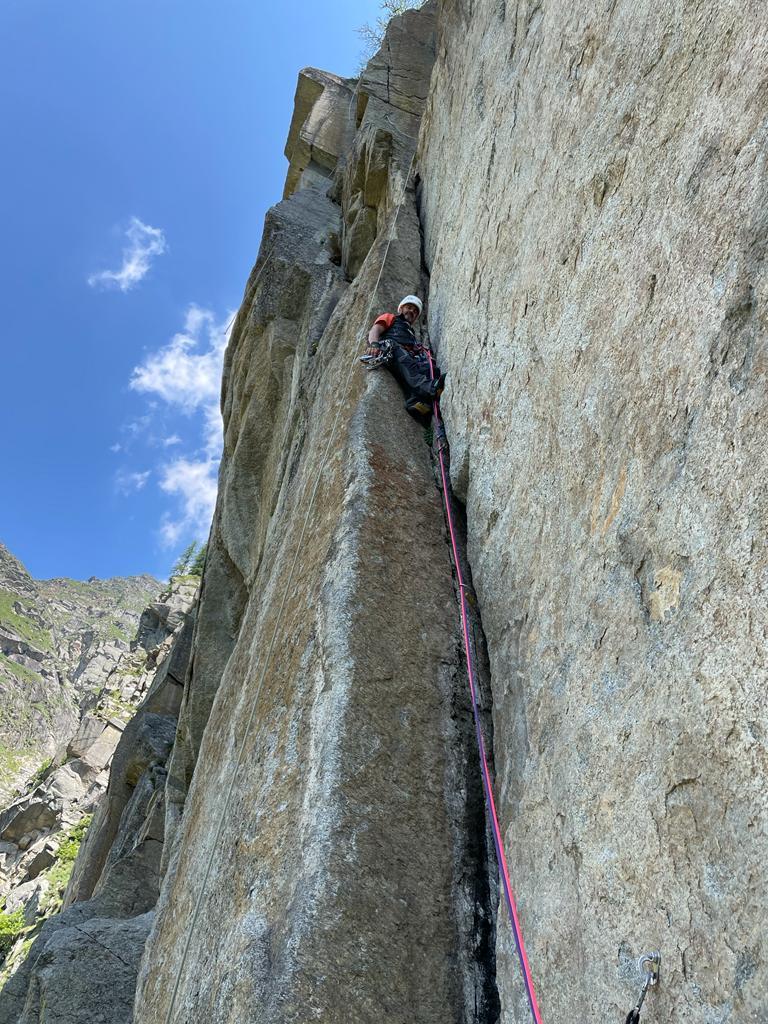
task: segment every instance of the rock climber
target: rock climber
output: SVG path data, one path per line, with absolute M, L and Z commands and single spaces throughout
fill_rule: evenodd
M 425 348 L 416 337 L 413 326 L 422 313 L 422 301 L 416 295 L 406 295 L 400 303 L 396 314 L 384 313 L 376 319 L 368 334 L 368 346 L 363 361 L 375 361 L 387 366 L 406 393 L 406 410 L 418 418 L 431 416 L 433 402 L 443 393 L 445 377 L 435 364 L 433 379 L 430 374 L 430 367 Z

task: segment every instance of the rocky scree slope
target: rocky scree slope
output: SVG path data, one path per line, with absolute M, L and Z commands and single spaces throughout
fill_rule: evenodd
M 156 899 L 162 846 L 164 765 L 173 740 L 176 710 L 181 699 L 199 579 L 179 576 L 142 614 L 132 649 L 119 657 L 78 727 L 36 783 L 0 815 L 0 891 L 5 905 L 0 918 L 0 953 L 7 954 L 0 978 L 0 1021 L 73 1021 L 129 1019 L 135 983 L 135 964 L 146 936 L 146 914 Z
M 105 680 L 130 645 L 143 610 L 156 598 L 163 585 L 149 576 L 81 581 L 67 579 L 35 580 L 5 546 L 0 544 L 0 765 L 0 806 L 7 802 L 16 787 L 73 735 L 83 713 L 103 687 Z

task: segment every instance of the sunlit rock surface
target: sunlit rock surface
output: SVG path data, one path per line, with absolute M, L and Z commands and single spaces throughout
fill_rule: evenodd
M 504 829 L 544 1020 L 623 1018 L 640 990 L 634 959 L 648 948 L 663 951 L 662 985 L 647 997 L 648 1020 L 755 1021 L 768 1019 L 766 760 L 766 363 L 766 12 L 762 6 L 597 4 L 555 5 L 488 3 L 442 7 L 438 55 L 421 142 L 422 214 L 431 280 L 429 326 L 450 376 L 443 404 L 452 445 L 454 485 L 467 501 L 470 557 L 491 658 L 498 781 Z M 499 977 L 505 1022 L 525 1018 L 508 927 L 499 921 Z
M 225 454 L 193 649 L 193 663 L 169 775 L 169 831 L 177 829 L 153 929 L 142 964 L 136 1007 L 138 1021 L 249 1018 L 456 1021 L 493 998 L 488 960 L 489 886 L 482 848 L 473 861 L 468 846 L 485 843 L 468 728 L 463 701 L 453 587 L 440 505 L 423 430 L 405 415 L 397 388 L 387 374 L 365 375 L 357 362 L 363 325 L 420 285 L 420 239 L 413 189 L 406 181 L 419 118 L 381 100 L 356 108 L 344 94 L 326 117 L 351 117 L 358 136 L 337 170 L 332 199 L 310 182 L 269 212 L 259 258 L 229 344 L 224 383 Z M 365 193 L 372 212 L 373 237 L 356 252 L 359 274 L 346 264 L 352 197 Z M 432 59 L 433 14 L 412 15 L 423 59 L 409 72 L 426 83 Z M 404 196 L 383 275 L 378 276 L 394 208 Z M 316 123 L 309 111 L 302 132 Z M 335 102 L 333 90 L 316 103 Z M 366 158 L 376 139 L 376 160 Z
M 640 992 L 639 954 L 660 949 L 663 979 L 644 1004 L 643 1020 L 749 1024 L 768 1019 L 766 957 L 765 486 L 765 13 L 758 7 L 516 4 L 432 4 L 392 21 L 383 46 L 356 83 L 312 68 L 300 72 L 288 142 L 285 199 L 271 210 L 226 356 L 222 397 L 226 448 L 197 614 L 186 619 L 113 756 L 110 785 L 75 865 L 64 911 L 45 925 L 36 950 L 13 976 L 7 1022 L 32 1020 L 63 975 L 68 950 L 79 966 L 56 1024 L 95 1019 L 109 949 L 125 944 L 106 1012 L 126 1022 L 142 943 L 133 1019 L 139 1024 L 245 1020 L 508 1024 L 528 1019 L 509 927 L 488 849 L 451 570 L 429 436 L 403 412 L 400 391 L 386 372 L 364 374 L 356 360 L 373 317 L 413 290 L 427 297 L 427 330 L 449 380 L 443 403 L 452 450 L 451 473 L 478 601 L 469 593 L 486 717 L 502 830 L 544 1021 L 624 1019 Z M 29 875 L 14 897 L 33 915 L 50 849 L 35 836 L 28 850 Z M 92 739 L 87 721 L 70 748 L 80 758 Z M 148 643 L 157 624 L 151 613 L 141 620 Z

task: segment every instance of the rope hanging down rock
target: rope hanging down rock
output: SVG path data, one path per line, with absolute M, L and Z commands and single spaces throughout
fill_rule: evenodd
M 449 531 L 453 560 L 459 591 L 459 600 L 464 648 L 475 728 L 480 760 L 483 783 L 501 878 L 529 1005 L 535 1024 L 543 1024 L 538 1006 L 508 869 L 496 808 L 488 762 L 481 724 L 477 693 L 477 682 L 472 651 L 469 636 L 466 589 L 459 556 L 449 482 L 445 462 L 445 434 L 439 410 L 439 400 L 433 402 L 433 410 L 438 438 L 437 450 L 440 468 L 442 494 Z M 431 378 L 434 379 L 434 366 L 431 353 L 427 347 L 426 352 L 429 361 Z
M 458 549 L 449 481 L 445 458 L 447 439 L 439 408 L 439 398 L 433 404 L 442 492 L 458 588 L 463 640 L 476 736 L 480 759 L 483 784 L 502 883 L 530 1009 L 535 1024 L 542 1024 L 513 892 L 495 803 L 489 766 L 481 724 L 477 693 L 477 681 L 469 632 L 466 590 Z M 646 953 L 639 960 L 640 969 L 645 971 L 645 980 L 637 1003 L 627 1016 L 625 1024 L 639 1024 L 641 1009 L 649 988 L 658 983 L 661 959 L 660 952 Z M 434 365 L 430 348 L 425 348 L 430 367 L 430 376 L 434 380 Z
M 342 409 L 348 408 L 343 400 L 339 400 L 336 415 L 312 487 L 299 539 L 291 565 L 262 670 L 259 676 L 249 715 L 220 812 L 203 878 L 199 887 L 189 928 L 175 978 L 170 1002 L 164 1024 L 171 1024 L 182 975 L 208 883 L 216 849 L 229 808 L 236 779 L 241 766 L 243 753 L 254 722 L 264 681 L 270 666 L 277 636 L 288 594 L 291 588 L 299 555 L 303 549 L 304 540 L 322 475 L 335 440 Z M 403 184 L 399 199 L 395 207 L 381 263 L 375 284 L 372 290 L 363 323 L 367 323 L 375 300 L 390 247 L 394 237 L 398 216 L 404 200 L 415 160 L 416 152 L 415 147 Z M 343 386 L 337 393 L 343 396 L 347 394 L 351 381 L 352 373 L 358 364 L 358 358 L 356 354 L 349 366 Z M 258 273 L 256 281 L 274 252 L 274 245 Z

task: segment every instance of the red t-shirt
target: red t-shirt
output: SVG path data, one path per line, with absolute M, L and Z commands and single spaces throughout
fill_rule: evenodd
M 374 324 L 381 324 L 385 327 L 385 331 L 390 329 L 396 318 L 396 314 L 388 313 L 383 313 L 375 320 Z

